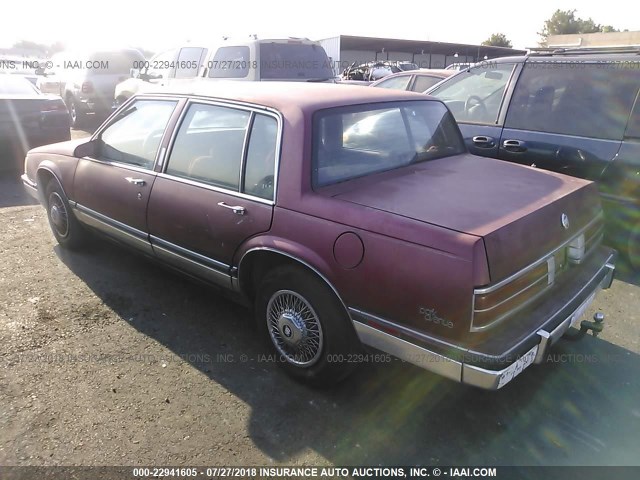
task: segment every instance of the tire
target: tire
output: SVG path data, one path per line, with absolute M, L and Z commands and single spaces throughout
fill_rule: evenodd
M 627 256 L 630 264 L 635 271 L 640 271 L 640 223 L 638 223 L 631 230 L 628 241 L 627 250 Z
M 79 249 L 86 243 L 87 233 L 75 217 L 71 210 L 67 199 L 62 189 L 56 180 L 50 180 L 45 189 L 47 215 L 51 229 L 56 239 L 61 247 L 69 249 Z
M 268 272 L 259 284 L 255 301 L 255 312 L 258 329 L 266 340 L 275 351 L 280 366 L 290 375 L 296 379 L 315 386 L 325 386 L 337 383 L 347 377 L 355 367 L 355 363 L 349 361 L 349 354 L 359 351 L 359 342 L 346 312 L 340 301 L 324 282 L 314 275 L 298 267 L 282 266 Z
M 81 128 L 84 124 L 86 119 L 86 115 L 80 108 L 74 97 L 71 95 L 67 97 L 67 106 L 69 113 L 70 123 L 70 128 L 75 129 Z

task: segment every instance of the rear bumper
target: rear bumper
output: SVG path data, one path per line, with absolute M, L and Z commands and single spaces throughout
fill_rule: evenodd
M 515 345 L 503 345 L 505 354 L 496 356 L 473 351 L 463 346 L 430 338 L 423 334 L 356 309 L 349 309 L 356 331 L 362 343 L 383 351 L 428 370 L 459 382 L 490 390 L 496 390 L 503 387 L 530 365 L 543 362 L 551 347 L 570 327 L 576 316 L 580 316 L 598 291 L 610 287 L 613 279 L 617 254 L 614 250 L 602 248 L 599 266 L 580 287 L 574 291 L 571 297 L 543 321 L 540 327 L 532 331 Z

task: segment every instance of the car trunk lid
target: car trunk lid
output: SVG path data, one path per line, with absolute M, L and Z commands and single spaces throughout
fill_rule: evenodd
M 483 238 L 488 258 L 492 281 L 498 281 L 544 256 L 574 236 L 598 214 L 600 207 L 596 187 L 587 181 L 496 160 L 468 155 L 460 155 L 419 164 L 351 181 L 348 188 L 338 188 L 335 198 Z M 563 214 L 568 218 L 568 228 L 563 225 Z

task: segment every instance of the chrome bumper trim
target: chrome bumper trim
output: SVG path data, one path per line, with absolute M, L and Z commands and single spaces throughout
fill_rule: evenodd
M 363 323 L 354 320 L 353 322 L 358 336 L 363 343 L 430 371 L 459 382 L 461 381 L 462 363 L 448 358 L 444 356 L 399 338 Z
M 543 363 L 544 359 L 548 352 L 548 349 L 559 340 L 570 327 L 574 317 L 575 312 L 580 309 L 581 305 L 573 312 L 563 322 L 550 332 L 541 329 L 537 333 L 540 337 L 539 348 L 534 363 L 537 364 Z M 607 269 L 607 272 L 591 295 L 595 295 L 601 290 L 610 288 L 612 283 L 615 270 L 615 266 L 612 262 L 614 255 L 611 255 L 606 264 L 595 274 L 593 278 L 599 276 L 603 270 Z
M 349 308 L 357 335 L 362 343 L 390 354 L 400 359 L 450 379 L 466 384 L 489 390 L 496 390 L 501 388 L 532 364 L 537 363 L 542 363 L 549 349 L 566 331 L 570 326 L 575 312 L 580 309 L 581 304 L 559 325 L 550 332 L 541 329 L 536 333 L 540 338 L 540 342 L 514 362 L 501 370 L 489 370 L 452 359 L 373 327 L 353 318 L 353 314 L 357 314 L 361 317 L 375 319 L 379 318 L 353 308 Z M 613 262 L 616 256 L 615 251 L 591 279 L 597 278 L 605 270 L 607 271 L 596 287 L 589 295 L 610 287 L 612 282 L 615 269 Z M 523 367 L 514 369 L 514 365 L 526 356 L 530 359 L 523 363 Z M 507 375 L 506 380 L 501 382 L 503 375 Z M 465 351 L 471 355 L 475 352 Z M 568 304 L 576 298 L 574 296 Z M 393 325 L 385 320 L 386 324 Z M 399 330 L 403 328 L 398 325 Z

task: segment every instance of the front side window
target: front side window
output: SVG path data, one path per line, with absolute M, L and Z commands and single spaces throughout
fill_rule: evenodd
M 431 101 L 410 101 L 337 108 L 320 111 L 314 115 L 313 132 L 313 185 L 319 187 L 379 172 L 403 167 L 412 164 L 455 155 L 465 152 L 464 142 L 453 117 L 442 103 Z
M 411 80 L 411 75 L 400 75 L 400 76 L 389 78 L 381 81 L 374 86 L 378 87 L 392 89 L 402 90 L 406 90 L 410 80 Z
M 139 100 L 130 105 L 126 110 L 121 111 L 116 120 L 99 135 L 99 159 L 128 164 L 149 169 L 153 167 L 161 140 L 170 118 L 177 104 L 177 101 Z
M 208 78 L 243 78 L 247 76 L 251 67 L 250 58 L 250 49 L 246 46 L 229 46 L 227 47 L 220 47 L 216 52 L 212 60 L 208 61 Z
M 251 112 L 232 108 L 203 104 L 192 104 L 180 126 L 169 157 L 166 173 L 172 175 L 190 179 L 215 186 L 237 191 L 239 190 L 242 158 L 245 139 Z
M 458 122 L 467 123 L 496 124 L 505 89 L 515 64 L 493 64 L 483 64 L 460 73 L 450 79 L 430 94 L 443 101 L 449 108 Z
M 608 64 L 533 62 L 527 62 L 515 88 L 506 119 L 505 126 L 509 128 L 615 140 L 621 140 L 640 84 L 640 72 L 636 69 L 617 69 Z

